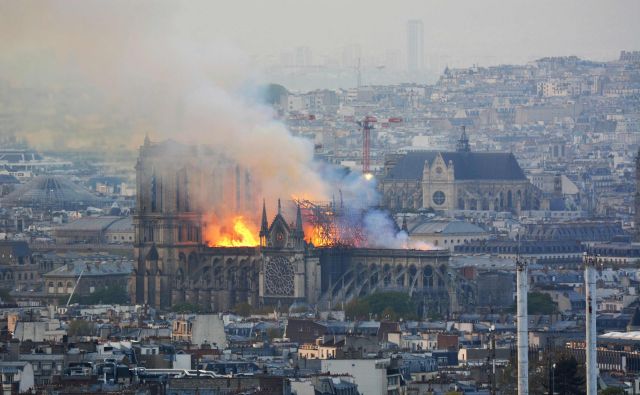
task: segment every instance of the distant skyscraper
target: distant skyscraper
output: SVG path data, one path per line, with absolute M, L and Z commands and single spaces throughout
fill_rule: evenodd
M 407 67 L 409 71 L 415 71 L 423 69 L 424 63 L 424 31 L 423 22 L 420 20 L 409 20 L 407 23 Z

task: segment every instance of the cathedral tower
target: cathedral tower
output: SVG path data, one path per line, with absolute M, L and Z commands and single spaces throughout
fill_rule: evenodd
M 158 307 L 171 306 L 172 288 L 171 280 L 179 268 L 181 258 L 186 264 L 186 259 L 202 242 L 202 216 L 197 210 L 195 185 L 197 185 L 199 167 L 194 161 L 195 154 L 190 147 L 182 146 L 172 141 L 156 144 L 145 138 L 136 166 L 136 208 L 133 219 L 135 233 L 134 248 L 134 256 L 136 260 L 133 285 L 134 303 Z

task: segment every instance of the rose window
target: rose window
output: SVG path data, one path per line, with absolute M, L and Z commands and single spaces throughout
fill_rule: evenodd
M 277 256 L 267 260 L 265 266 L 265 285 L 266 293 L 272 295 L 293 296 L 294 292 L 294 267 L 285 257 Z

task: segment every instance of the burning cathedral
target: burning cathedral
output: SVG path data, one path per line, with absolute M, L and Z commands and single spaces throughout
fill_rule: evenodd
M 278 200 L 277 211 L 270 217 L 248 170 L 215 152 L 200 147 L 183 145 L 170 140 L 155 144 L 147 138 L 140 149 L 136 165 L 137 187 L 137 203 L 134 219 L 135 234 L 134 253 L 137 263 L 130 283 L 134 302 L 164 309 L 180 303 L 196 304 L 209 311 L 225 311 L 244 303 L 254 306 L 309 304 L 324 308 L 381 290 L 405 291 L 418 298 L 429 308 L 437 308 L 443 313 L 456 310 L 458 291 L 448 270 L 449 251 L 376 248 L 343 240 L 339 243 L 321 243 L 305 220 L 309 214 L 308 205 L 290 204 L 288 208 Z

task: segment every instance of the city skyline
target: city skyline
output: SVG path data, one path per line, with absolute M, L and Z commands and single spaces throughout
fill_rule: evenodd
M 25 0 L 0 4 L 0 393 L 181 395 L 233 393 L 271 395 L 522 395 L 556 394 L 619 395 L 640 393 L 640 29 L 640 1 L 399 0 L 391 2 L 284 0 L 257 1 L 99 0 Z

